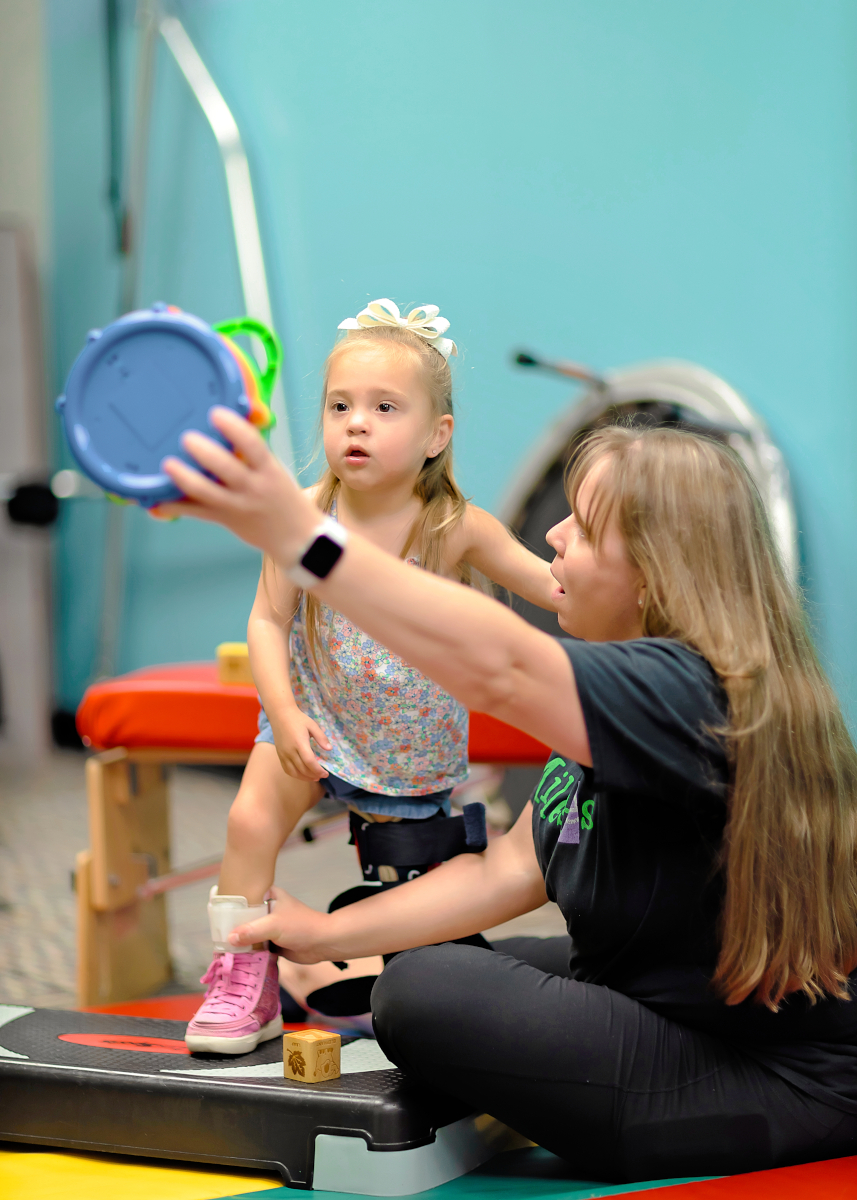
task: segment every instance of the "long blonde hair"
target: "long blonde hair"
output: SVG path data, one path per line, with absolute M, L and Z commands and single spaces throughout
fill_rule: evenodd
M 465 514 L 467 503 L 454 478 L 452 439 L 434 458 L 426 458 L 415 484 L 414 493 L 422 502 L 422 508 L 409 532 L 401 552 L 402 559 L 414 548 L 418 549 L 421 567 L 436 573 L 443 568 L 446 539 Z M 453 414 L 452 378 L 449 365 L 445 358 L 421 337 L 403 328 L 391 326 L 380 326 L 369 329 L 352 330 L 333 347 L 324 365 L 321 405 L 322 419 L 325 410 L 330 372 L 335 361 L 358 345 L 381 346 L 389 353 L 402 357 L 409 356 L 416 360 L 430 401 L 433 419 Z M 314 595 L 304 593 L 304 619 L 310 653 L 321 677 L 330 669 L 330 659 L 324 652 L 321 625 L 323 606 Z M 328 465 L 319 478 L 316 503 L 324 512 L 331 512 L 340 488 L 340 481 Z M 468 585 L 471 581 L 471 571 L 463 562 L 456 567 L 458 578 Z
M 725 876 L 719 955 L 712 986 L 731 1005 L 751 995 L 774 1011 L 786 994 L 802 990 L 813 1002 L 825 994 L 848 999 L 848 975 L 857 965 L 857 757 L 836 698 L 813 649 L 799 595 L 786 580 L 761 497 L 738 455 L 711 439 L 672 429 L 633 430 L 614 426 L 587 437 L 572 465 L 567 492 L 573 511 L 582 482 L 597 462 L 607 460 L 583 528 L 597 549 L 609 519 L 616 519 L 629 557 L 645 578 L 643 635 L 678 639 L 702 655 L 716 672 L 728 698 L 728 724 L 722 731 L 731 767 L 727 820 L 719 865 Z

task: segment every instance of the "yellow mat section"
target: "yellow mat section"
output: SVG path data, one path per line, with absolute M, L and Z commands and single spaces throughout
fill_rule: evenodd
M 281 1187 L 281 1180 L 269 1174 L 253 1172 L 227 1173 L 218 1168 L 108 1155 L 21 1149 L 0 1149 L 0 1197 L 4 1200 L 211 1200 Z

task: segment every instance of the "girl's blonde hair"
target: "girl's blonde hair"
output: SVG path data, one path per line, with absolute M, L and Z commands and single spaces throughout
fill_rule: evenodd
M 465 514 L 467 503 L 454 478 L 452 439 L 437 456 L 425 460 L 413 490 L 423 506 L 409 533 L 401 552 L 403 559 L 413 547 L 418 549 L 421 567 L 437 574 L 443 567 L 446 539 Z M 368 329 L 352 330 L 333 347 L 324 365 L 321 410 L 322 419 L 325 410 L 330 372 L 334 363 L 353 348 L 364 345 L 381 348 L 393 355 L 412 358 L 419 364 L 421 379 L 429 396 L 433 420 L 453 414 L 452 377 L 447 360 L 423 338 L 401 327 L 379 326 Z M 323 652 L 320 624 L 323 605 L 314 595 L 304 593 L 304 619 L 310 653 L 322 676 L 329 667 L 329 660 Z M 340 482 L 328 465 L 319 479 L 316 503 L 325 512 L 331 511 L 340 488 Z M 457 567 L 458 578 L 465 584 L 471 583 L 471 573 L 466 563 Z
M 720 863 L 725 879 L 719 956 L 712 984 L 729 1005 L 751 996 L 775 1011 L 786 994 L 802 990 L 812 1002 L 826 994 L 848 999 L 848 975 L 857 965 L 857 757 L 837 701 L 813 649 L 799 595 L 786 580 L 761 497 L 738 454 L 709 438 L 671 429 L 633 430 L 614 426 L 589 436 L 574 459 L 567 486 L 573 511 L 583 481 L 596 464 L 606 461 L 589 513 L 576 516 L 597 550 L 609 519 L 615 518 L 630 559 L 646 579 L 643 635 L 678 639 L 702 655 L 715 670 L 728 698 L 728 724 L 723 730 L 731 768 L 727 818 Z

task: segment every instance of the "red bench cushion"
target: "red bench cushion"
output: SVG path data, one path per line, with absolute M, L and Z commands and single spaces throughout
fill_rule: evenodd
M 219 683 L 216 663 L 189 663 L 145 668 L 92 686 L 86 692 L 77 713 L 77 727 L 86 744 L 101 750 L 115 747 L 196 750 L 228 750 L 250 752 L 257 730 L 259 703 L 254 686 Z M 548 747 L 521 731 L 482 713 L 471 713 L 469 751 L 470 761 L 508 765 L 542 765 L 548 753 Z

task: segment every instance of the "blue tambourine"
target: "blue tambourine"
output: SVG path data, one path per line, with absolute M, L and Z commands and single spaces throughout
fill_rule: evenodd
M 107 493 L 147 507 L 182 498 L 181 493 L 160 467 L 165 456 L 175 456 L 196 466 L 181 446 L 180 436 L 189 429 L 201 430 L 225 446 L 230 445 L 209 423 L 208 414 L 213 406 L 225 406 L 264 429 L 272 420 L 267 402 L 281 361 L 281 349 L 275 336 L 266 327 L 245 319 L 213 328 L 198 318 L 165 304 L 155 304 L 149 309 L 130 313 L 88 336 L 87 343 L 69 372 L 65 392 L 56 402 L 71 451 L 82 471 Z M 252 332 L 261 337 L 268 356 L 268 364 L 262 377 L 250 359 L 226 334 Z

